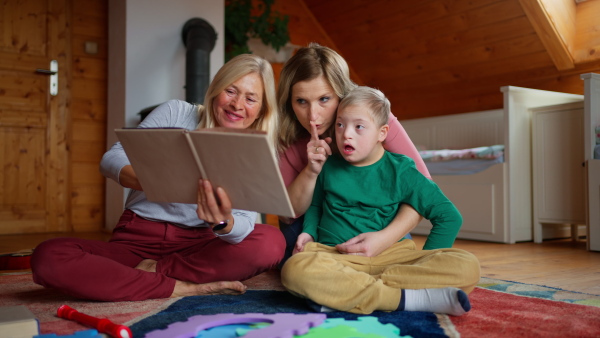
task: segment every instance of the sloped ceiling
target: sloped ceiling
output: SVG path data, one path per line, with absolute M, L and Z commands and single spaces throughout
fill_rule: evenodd
M 542 0 L 346 0 L 302 0 L 354 71 L 358 83 L 381 89 L 390 99 L 394 113 L 401 119 L 468 112 L 502 107 L 501 86 L 510 85 L 582 94 L 584 88 L 578 74 L 590 72 L 600 72 L 600 50 L 596 52 L 595 46 L 600 46 L 600 25 L 600 19 L 589 20 L 585 44 L 575 39 L 582 34 L 582 28 L 563 29 L 560 24 L 574 24 L 575 5 L 571 6 L 572 14 L 558 18 L 556 13 L 565 13 L 562 9 L 552 8 L 546 11 Z M 600 0 L 588 0 L 585 4 L 590 9 L 577 18 L 600 18 Z M 543 29 L 549 24 L 559 30 L 549 33 Z M 534 3 L 528 12 L 524 2 Z

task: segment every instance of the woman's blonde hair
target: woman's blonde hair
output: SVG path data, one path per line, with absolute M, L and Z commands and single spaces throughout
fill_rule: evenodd
M 277 93 L 278 105 L 281 125 L 279 131 L 279 150 L 283 151 L 287 148 L 303 135 L 308 135 L 309 133 L 298 121 L 292 107 L 291 97 L 292 87 L 299 82 L 312 80 L 320 76 L 324 76 L 333 89 L 341 101 L 356 85 L 350 78 L 349 68 L 347 62 L 336 52 L 332 49 L 315 43 L 311 43 L 306 47 L 300 48 L 293 57 L 288 60 L 281 71 Z
M 267 133 L 269 141 L 274 150 L 277 151 L 277 134 L 279 117 L 277 111 L 275 92 L 275 85 L 272 67 L 269 62 L 258 56 L 250 54 L 242 54 L 233 58 L 221 67 L 210 84 L 207 90 L 204 101 L 204 106 L 199 105 L 198 110 L 200 117 L 198 128 L 210 128 L 217 127 L 213 102 L 215 98 L 234 82 L 248 74 L 255 73 L 261 77 L 264 91 L 259 114 L 257 118 L 249 128 Z

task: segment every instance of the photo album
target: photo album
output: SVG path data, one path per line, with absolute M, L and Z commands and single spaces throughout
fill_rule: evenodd
M 266 133 L 246 130 L 221 128 L 204 129 L 191 131 L 177 128 L 132 128 L 130 129 L 115 129 L 116 133 L 148 199 L 154 202 L 177 203 L 197 203 L 198 189 L 198 182 L 200 178 L 208 179 L 215 188 L 219 186 L 224 188 L 231 200 L 233 208 L 294 218 L 294 213 L 273 149 L 268 142 Z

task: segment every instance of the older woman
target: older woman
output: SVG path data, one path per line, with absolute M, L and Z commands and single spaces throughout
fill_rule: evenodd
M 285 64 L 281 72 L 277 95 L 281 126 L 279 133 L 280 147 L 280 169 L 288 190 L 296 215 L 301 216 L 305 213 L 311 202 L 317 177 L 327 157 L 331 152 L 331 131 L 339 102 L 356 86 L 350 79 L 348 65 L 340 55 L 331 49 L 317 44 L 311 44 L 307 47 L 302 48 Z M 388 227 L 387 234 L 375 232 L 362 234 L 340 247 L 348 253 L 370 256 L 375 256 L 395 242 L 406 236 L 421 221 L 421 216 L 409 205 L 402 205 L 397 215 Z M 388 136 L 384 143 L 384 148 L 389 151 L 409 156 L 414 160 L 420 172 L 430 178 L 428 171 L 416 148 L 395 116 L 390 114 L 388 123 L 390 127 Z M 297 237 L 302 231 L 303 217 L 295 219 L 281 219 L 280 227 L 286 238 L 287 245 L 285 261 L 291 254 Z
M 32 258 L 32 269 L 34 282 L 80 298 L 107 301 L 125 301 L 195 295 L 227 293 L 236 294 L 245 292 L 246 287 L 240 282 L 276 266 L 283 255 L 286 241 L 275 227 L 255 223 L 256 212 L 232 209 L 227 192 L 220 188 L 214 189 L 208 181 L 199 182 L 198 204 L 156 203 L 148 201 L 120 143 L 116 143 L 102 158 L 101 173 L 132 190 L 127 199 L 124 212 L 109 242 L 64 238 L 48 240 L 37 247 Z M 225 64 L 218 72 L 208 88 L 205 98 L 205 106 L 196 106 L 182 101 L 172 100 L 161 105 L 148 115 L 139 126 L 144 128 L 173 127 L 190 129 L 215 127 L 246 128 L 267 132 L 275 146 L 278 121 L 273 74 L 270 64 L 261 58 L 253 55 L 240 55 Z

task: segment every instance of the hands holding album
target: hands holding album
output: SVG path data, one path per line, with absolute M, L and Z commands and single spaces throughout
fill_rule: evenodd
M 229 233 L 233 226 L 234 220 L 232 213 L 232 206 L 230 198 L 224 189 L 220 187 L 214 190 L 210 181 L 201 179 L 198 183 L 198 197 L 197 202 L 198 206 L 197 213 L 198 217 L 208 223 L 213 225 L 213 229 L 220 234 Z M 144 191 L 131 165 L 126 165 L 121 171 L 119 177 L 120 183 L 125 187 L 141 191 Z M 223 227 L 224 222 L 225 226 Z
M 199 218 L 210 224 L 217 225 L 212 228 L 218 233 L 228 233 L 233 226 L 232 204 L 229 197 L 222 187 L 218 187 L 214 190 L 209 180 L 200 179 L 198 185 L 198 206 L 197 213 Z

